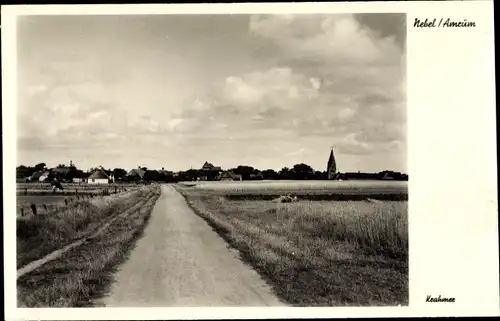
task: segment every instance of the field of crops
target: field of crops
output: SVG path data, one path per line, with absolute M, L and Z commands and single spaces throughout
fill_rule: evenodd
M 271 283 L 276 294 L 286 302 L 298 306 L 323 306 L 408 305 L 408 221 L 407 182 L 383 181 L 242 181 L 236 182 L 210 182 L 182 183 L 175 186 L 196 213 L 206 220 L 231 246 L 239 250 L 243 258 Z M 287 194 L 298 196 L 295 202 L 288 203 L 275 202 L 277 196 Z
M 403 201 L 408 200 L 408 183 L 404 181 L 290 181 L 281 180 L 279 181 L 245 181 L 201 182 L 188 182 L 180 183 L 182 187 L 190 188 L 211 194 L 222 195 L 229 199 L 238 200 L 250 199 L 259 200 L 268 200 L 280 195 L 293 195 L 297 196 L 301 199 L 314 200 L 363 200 L 370 198 L 391 201 Z

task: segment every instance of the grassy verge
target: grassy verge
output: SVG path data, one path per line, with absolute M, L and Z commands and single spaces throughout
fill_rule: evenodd
M 408 304 L 408 246 L 407 201 L 386 202 L 342 201 L 338 202 L 306 201 L 285 204 L 266 201 L 234 201 L 205 191 L 176 187 L 186 198 L 191 207 L 202 217 L 233 247 L 239 250 L 244 260 L 253 266 L 273 287 L 277 295 L 285 301 L 296 306 L 377 306 Z
M 149 192 L 142 195 L 142 199 L 130 210 L 126 216 L 120 216 L 101 234 L 75 249 L 65 253 L 59 258 L 47 263 L 36 270 L 21 277 L 17 281 L 19 307 L 83 307 L 92 306 L 97 299 L 103 296 L 111 284 L 113 275 L 117 267 L 126 260 L 137 239 L 141 236 L 150 216 L 155 203 L 160 195 L 160 189 L 156 187 L 148 187 Z
M 90 234 L 107 220 L 123 211 L 136 203 L 148 193 L 147 187 L 133 191 L 104 197 L 83 200 L 66 207 L 64 209 L 45 215 L 18 217 L 16 230 L 17 236 L 17 269 L 34 260 L 39 259 L 51 252 L 64 246 L 69 244 L 74 241 Z

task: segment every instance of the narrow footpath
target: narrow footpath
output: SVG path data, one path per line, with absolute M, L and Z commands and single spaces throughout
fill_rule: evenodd
M 272 293 L 269 287 L 256 272 L 240 260 L 236 251 L 229 248 L 223 239 L 202 219 L 189 208 L 184 199 L 173 187 L 166 185 L 162 187 L 162 193 L 153 210 L 151 218 L 142 238 L 139 239 L 128 260 L 120 267 L 109 295 L 102 300 L 101 304 L 108 307 L 116 307 L 229 306 L 284 306 Z

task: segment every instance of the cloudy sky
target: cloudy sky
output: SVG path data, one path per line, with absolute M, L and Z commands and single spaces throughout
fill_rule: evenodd
M 387 169 L 406 171 L 406 37 L 405 16 L 397 14 L 368 14 L 364 15 L 265 15 L 73 16 L 23 16 L 18 23 L 18 164 L 33 165 L 42 161 L 52 166 L 72 160 L 81 169 L 95 166 L 132 168 L 138 166 L 176 170 L 201 167 L 205 160 L 225 168 L 246 164 L 262 169 L 276 169 L 304 162 L 319 170 L 325 170 L 330 147 L 334 145 L 339 171 L 377 171 Z

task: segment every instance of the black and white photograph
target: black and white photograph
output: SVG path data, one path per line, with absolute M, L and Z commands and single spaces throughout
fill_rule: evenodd
M 437 189 L 450 193 L 434 178 L 445 158 L 457 154 L 438 155 L 430 144 L 428 150 L 436 164 L 423 175 L 430 163 L 409 152 L 417 137 L 427 139 L 436 122 L 424 103 L 419 116 L 409 116 L 409 32 L 473 33 L 456 29 L 424 30 L 406 10 L 292 13 L 271 11 L 183 13 L 138 11 L 125 14 L 83 11 L 64 14 L 20 14 L 15 17 L 15 115 L 15 133 L 15 201 L 7 214 L 16 226 L 11 245 L 15 254 L 15 304 L 17 308 L 96 308 L 271 307 L 290 308 L 383 307 L 406 308 L 430 296 L 434 307 L 460 305 L 459 293 L 418 285 L 412 276 L 423 276 L 409 262 L 422 258 L 424 240 L 419 245 L 414 235 L 425 237 L 424 218 L 430 243 L 438 229 L 446 236 L 443 220 L 419 208 L 426 196 L 437 200 Z M 409 122 L 422 133 L 409 140 Z M 14 164 L 4 163 L 12 172 L 12 183 L 3 183 L 13 190 Z M 436 249 L 433 258 L 453 254 Z M 428 189 L 416 190 L 427 179 Z M 409 289 L 418 290 L 416 302 Z M 455 193 L 457 204 L 465 194 Z M 415 178 L 415 192 L 408 187 Z
M 405 62 L 406 14 L 369 14 L 247 15 L 207 15 L 25 16 L 18 18 L 18 102 L 17 231 L 18 305 L 27 307 L 146 306 L 371 306 L 408 304 L 408 242 L 405 91 Z

